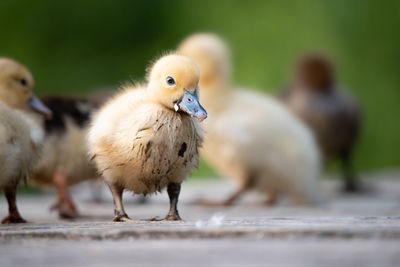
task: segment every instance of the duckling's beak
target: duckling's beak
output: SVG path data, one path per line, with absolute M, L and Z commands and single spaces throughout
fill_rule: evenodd
M 33 110 L 43 115 L 48 119 L 51 119 L 52 117 L 52 111 L 40 101 L 41 100 L 34 95 L 32 95 L 28 101 L 28 106 Z
M 203 107 L 199 104 L 198 98 L 195 91 L 193 94 L 186 90 L 184 90 L 184 94 L 181 100 L 175 104 L 174 109 L 175 107 L 175 111 L 181 110 L 186 113 L 192 116 L 192 117 L 196 117 L 199 121 L 202 121 L 207 118 L 207 113 Z

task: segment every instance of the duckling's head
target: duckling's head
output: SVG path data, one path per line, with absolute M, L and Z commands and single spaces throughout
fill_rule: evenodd
M 149 94 L 152 98 L 166 107 L 174 110 L 177 112 L 181 111 L 197 118 L 201 121 L 207 117 L 207 113 L 200 104 L 198 98 L 198 85 L 200 77 L 200 70 L 196 63 L 191 59 L 185 56 L 171 54 L 160 58 L 150 69 L 148 75 L 148 89 Z
M 182 54 L 190 57 L 196 60 L 196 62 L 200 65 L 201 71 L 200 87 L 203 89 L 222 87 L 230 82 L 231 69 L 230 54 L 229 49 L 225 41 L 215 34 L 203 33 L 199 33 L 190 36 L 183 40 L 178 47 L 178 51 Z
M 297 68 L 295 80 L 297 86 L 304 89 L 314 91 L 329 91 L 333 88 L 335 81 L 335 74 L 332 65 L 330 61 L 325 55 L 318 53 L 309 53 L 302 57 L 299 62 Z
M 34 85 L 34 81 L 32 76 L 30 72 L 23 66 L 17 62 L 11 59 L 7 58 L 0 58 L 0 101 L 5 103 L 12 108 L 23 110 L 33 110 L 47 116 L 51 116 L 51 111 L 33 94 L 32 90 Z

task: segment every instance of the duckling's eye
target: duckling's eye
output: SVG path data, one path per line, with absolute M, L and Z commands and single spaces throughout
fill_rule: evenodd
M 27 81 L 24 79 L 20 79 L 20 84 L 24 86 L 28 85 L 27 84 Z
M 176 84 L 174 79 L 171 77 L 169 76 L 166 78 L 167 84 L 171 86 Z

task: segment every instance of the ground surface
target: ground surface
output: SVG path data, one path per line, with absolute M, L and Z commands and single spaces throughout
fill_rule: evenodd
M 234 189 L 227 181 L 218 180 L 190 181 L 183 185 L 180 207 L 180 212 L 185 221 L 181 222 L 151 222 L 144 220 L 156 216 L 163 217 L 168 209 L 167 197 L 165 193 L 152 197 L 147 204 L 141 205 L 128 194 L 124 194 L 127 211 L 130 217 L 138 220 L 131 223 L 111 223 L 113 208 L 109 192 L 98 187 L 103 203 L 93 203 L 91 189 L 87 184 L 74 189 L 74 195 L 83 218 L 73 221 L 59 221 L 55 213 L 49 213 L 48 208 L 54 199 L 52 193 L 32 196 L 20 196 L 18 202 L 21 214 L 32 223 L 21 225 L 0 225 L 0 266 L 107 266 L 126 263 L 141 266 L 340 266 L 400 266 L 400 171 L 385 171 L 364 175 L 366 192 L 351 196 L 338 193 L 338 184 L 332 180 L 324 180 L 323 191 L 329 201 L 321 207 L 293 207 L 283 200 L 275 207 L 266 207 L 260 204 L 262 199 L 258 194 L 248 194 L 238 205 L 227 208 L 214 207 L 208 208 L 191 205 L 192 201 L 200 196 L 215 199 L 221 199 Z M 5 216 L 6 210 L 5 200 L 1 199 L 1 216 Z

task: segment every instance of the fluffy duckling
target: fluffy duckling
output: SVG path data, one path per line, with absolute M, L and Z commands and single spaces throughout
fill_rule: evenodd
M 359 187 L 352 165 L 352 152 L 358 136 L 360 121 L 360 111 L 357 103 L 348 93 L 341 90 L 337 85 L 335 78 L 335 74 L 331 63 L 324 55 L 315 53 L 304 56 L 299 62 L 293 84 L 282 95 L 284 101 L 313 131 L 317 139 L 324 156 L 324 160 L 328 161 L 339 158 L 342 163 L 342 170 L 344 181 L 344 187 L 345 191 L 356 191 Z
M 3 190 L 8 203 L 9 211 L 8 216 L 3 219 L 1 223 L 22 223 L 26 221 L 19 214 L 16 203 L 16 190 L 18 185 L 22 180 L 26 180 L 29 175 L 31 170 L 38 158 L 42 133 L 39 128 L 34 128 L 35 124 L 23 113 L 32 110 L 51 116 L 50 110 L 40 102 L 40 101 L 32 92 L 34 82 L 31 73 L 23 66 L 13 60 L 6 58 L 0 58 L 0 174 L 0 189 Z
M 122 198 L 123 191 L 126 189 L 136 194 L 148 194 L 161 191 L 166 186 L 170 201 L 170 209 L 164 220 L 181 220 L 177 208 L 177 204 L 182 182 L 198 164 L 198 148 L 201 144 L 201 130 L 194 116 L 201 121 L 206 118 L 207 114 L 198 101 L 198 84 L 200 76 L 200 71 L 196 63 L 187 57 L 172 54 L 160 58 L 150 69 L 148 73 L 148 83 L 143 86 L 129 86 L 100 109 L 96 115 L 88 135 L 89 149 L 99 171 L 103 176 L 110 189 L 114 199 L 115 213 L 114 222 L 126 221 L 130 220 L 123 207 Z
M 211 34 L 195 34 L 184 40 L 179 46 L 178 51 L 185 55 L 193 58 L 199 63 L 202 73 L 200 81 L 201 95 L 201 100 L 209 114 L 209 118 L 204 124 L 204 142 L 201 154 L 207 162 L 223 176 L 236 180 L 239 185 L 239 189 L 223 202 L 199 201 L 203 204 L 222 205 L 230 205 L 247 191 L 254 189 L 266 195 L 265 204 L 274 204 L 279 193 L 283 193 L 289 196 L 294 203 L 315 203 L 319 198 L 317 187 L 317 178 L 319 174 L 319 155 L 313 138 L 309 130 L 298 120 L 278 101 L 268 96 L 247 90 L 232 90 L 230 83 L 230 64 L 228 47 L 218 36 Z
M 88 97 L 92 103 L 93 103 L 98 106 L 100 106 L 105 103 L 119 92 L 116 89 L 110 86 L 106 87 L 100 88 L 89 94 Z M 92 194 L 92 197 L 93 201 L 99 203 L 103 201 L 103 196 L 102 198 L 104 184 L 102 180 L 103 179 L 97 179 L 92 181 L 91 180 L 90 186 Z M 148 203 L 147 202 L 149 198 L 143 195 L 138 195 L 135 203 L 142 204 Z
M 89 121 L 93 112 L 97 109 L 97 105 L 84 98 L 48 96 L 41 99 L 53 112 L 52 118 L 40 119 L 36 120 L 45 131 L 45 137 L 43 144 L 41 159 L 35 167 L 32 173 L 31 178 L 37 185 L 54 186 L 57 194 L 57 200 L 51 209 L 57 209 L 60 218 L 74 218 L 79 215 L 68 191 L 68 186 L 76 184 L 82 181 L 98 177 L 95 167 L 87 158 L 87 146 L 86 137 Z

